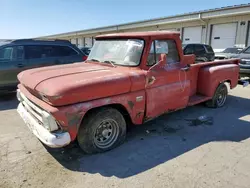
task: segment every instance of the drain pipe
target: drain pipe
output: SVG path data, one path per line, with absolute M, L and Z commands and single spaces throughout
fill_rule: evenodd
M 201 14 L 200 12 L 198 17 L 200 21 L 204 23 L 206 27 L 205 38 L 205 44 L 207 42 L 207 38 L 208 26 L 208 22 L 203 19 Z

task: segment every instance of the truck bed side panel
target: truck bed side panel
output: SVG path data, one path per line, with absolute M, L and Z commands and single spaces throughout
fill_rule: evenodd
M 212 97 L 216 89 L 221 82 L 228 81 L 230 82 L 232 88 L 236 87 L 236 86 L 238 82 L 239 70 L 239 66 L 236 64 L 224 64 L 220 65 L 210 65 L 205 67 L 201 67 L 198 75 L 197 92 L 197 93 L 210 97 Z

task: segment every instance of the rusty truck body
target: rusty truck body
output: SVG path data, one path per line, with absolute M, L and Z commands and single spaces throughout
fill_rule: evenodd
M 88 153 L 94 153 L 107 151 L 121 144 L 125 140 L 128 121 L 134 125 L 139 125 L 165 113 L 172 112 L 193 105 L 204 102 L 210 107 L 220 107 L 224 105 L 227 99 L 228 89 L 225 83 L 229 84 L 231 89 L 237 86 L 239 71 L 239 59 L 234 59 L 212 62 L 207 62 L 195 64 L 195 58 L 192 54 L 184 57 L 179 32 L 157 31 L 155 32 L 136 32 L 101 35 L 96 37 L 96 41 L 88 58 L 84 63 L 79 63 L 26 70 L 18 75 L 20 83 L 18 87 L 17 96 L 19 100 L 18 112 L 33 133 L 45 144 L 51 147 L 62 147 L 76 140 L 84 151 Z

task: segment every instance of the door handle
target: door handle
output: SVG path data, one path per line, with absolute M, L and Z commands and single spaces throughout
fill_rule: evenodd
M 20 68 L 25 66 L 23 65 L 25 64 L 17 64 L 17 67 L 21 67 Z
M 180 69 L 183 71 L 188 71 L 190 68 L 190 66 L 187 66 Z

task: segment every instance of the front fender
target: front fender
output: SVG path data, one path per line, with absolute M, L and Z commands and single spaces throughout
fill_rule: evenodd
M 96 108 L 110 105 L 115 104 L 119 104 L 123 106 L 127 111 L 130 116 L 132 123 L 137 124 L 142 124 L 144 116 L 145 108 L 145 91 L 143 90 L 141 91 L 137 91 L 110 97 L 84 102 L 71 105 L 62 107 L 59 107 L 57 112 L 53 114 L 63 130 L 68 131 L 72 141 L 76 138 L 78 130 L 85 115 L 89 110 Z

